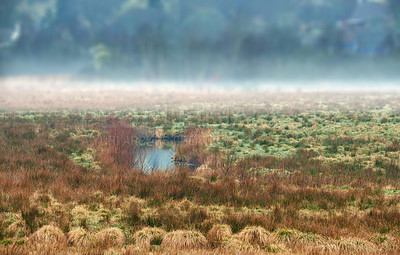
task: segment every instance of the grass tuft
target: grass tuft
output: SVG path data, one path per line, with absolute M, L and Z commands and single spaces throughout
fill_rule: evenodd
M 224 240 L 230 238 L 232 235 L 232 231 L 230 226 L 225 224 L 217 224 L 216 226 L 215 224 L 207 234 L 207 239 L 209 242 L 213 247 L 217 247 L 221 245 L 223 241 Z
M 181 230 L 177 230 L 166 234 L 163 240 L 161 245 L 163 248 L 180 250 L 189 249 L 197 249 L 206 248 L 208 244 L 208 242 L 204 235 L 197 231 Z
M 28 249 L 39 254 L 44 254 L 48 253 L 53 254 L 56 250 L 61 251 L 65 249 L 67 245 L 66 239 L 61 229 L 57 227 L 51 225 L 47 225 L 42 227 L 32 234 L 29 238 L 27 244 Z
M 106 248 L 117 247 L 121 248 L 125 243 L 125 236 L 121 229 L 115 227 L 109 228 L 104 229 L 94 235 L 96 247 Z
M 150 249 L 152 245 L 161 245 L 161 244 L 166 233 L 167 232 L 162 229 L 153 227 L 154 228 L 143 228 L 142 230 L 138 231 L 134 234 L 135 244 L 140 248 L 144 250 L 146 250 Z
M 251 227 L 247 227 L 241 231 L 238 235 L 238 239 L 246 243 L 259 246 L 262 247 L 266 246 L 272 243 L 276 243 L 276 240 L 268 231 L 261 227 L 253 226 L 249 226 Z
M 89 233 L 85 230 L 83 228 L 79 227 L 68 232 L 67 237 L 67 241 L 69 245 L 77 247 L 81 249 L 91 248 L 94 244 L 94 237 Z

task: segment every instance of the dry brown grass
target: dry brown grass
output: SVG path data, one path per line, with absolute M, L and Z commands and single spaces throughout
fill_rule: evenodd
M 152 254 L 157 255 L 216 255 L 214 254 L 223 255 L 254 255 L 265 254 L 265 251 L 258 250 L 246 251 L 237 251 L 218 249 L 219 250 L 199 249 L 189 249 L 185 250 L 177 251 L 172 251 L 168 250 L 168 251 L 163 250 L 157 251 L 152 252 Z M 143 254 L 145 253 L 141 253 L 139 254 Z
M 215 224 L 207 234 L 207 238 L 209 242 L 213 247 L 217 247 L 221 245 L 223 240 L 226 239 L 230 238 L 232 235 L 232 231 L 230 226 L 225 224 L 217 224 L 216 226 Z
M 210 168 L 208 165 L 204 164 L 197 168 L 196 167 L 195 173 L 194 171 L 196 177 L 202 177 L 206 179 L 210 179 L 210 177 L 216 174 L 216 171 Z
M 27 249 L 31 251 L 35 254 L 55 254 L 55 251 L 61 251 L 65 249 L 67 245 L 66 239 L 61 229 L 57 227 L 50 225 L 46 225 L 39 229 L 29 237 L 27 244 Z
M 253 226 L 249 226 L 251 227 L 247 227 L 244 229 L 237 235 L 238 239 L 246 243 L 252 244 L 253 245 L 257 245 L 261 247 L 263 247 L 273 243 L 276 243 L 277 241 L 268 231 L 261 227 Z
M 152 245 L 160 245 L 166 233 L 167 232 L 162 229 L 158 228 L 143 228 L 142 230 L 138 231 L 134 234 L 135 244 L 141 249 L 146 250 L 150 249 Z
M 26 235 L 27 231 L 27 229 L 26 224 L 21 215 L 22 214 L 13 214 L 12 216 L 13 220 L 14 221 L 5 228 L 5 232 L 8 237 L 22 237 Z
M 90 213 L 85 207 L 81 206 L 75 206 L 71 211 L 72 219 L 71 223 L 72 227 L 80 227 L 86 225 L 87 225 L 88 222 L 90 217 Z
M 34 252 L 36 251 L 31 249 L 30 248 L 29 250 L 27 245 L 28 239 L 27 237 L 23 237 L 25 238 L 18 239 L 18 241 L 10 245 L 0 245 L 0 254 L 5 255 L 24 255 L 30 253 L 28 252 L 32 252 L 32 254 L 38 254 Z
M 325 162 L 314 156 L 311 148 L 298 150 L 289 156 L 251 156 L 239 159 L 231 166 L 228 174 L 222 173 L 218 162 L 224 154 L 210 152 L 207 143 L 208 132 L 201 132 L 200 128 L 193 128 L 190 133 L 193 137 L 191 142 L 182 146 L 182 156 L 191 155 L 188 159 L 203 165 L 195 171 L 158 172 L 145 174 L 139 171 L 127 171 L 116 164 L 115 158 L 111 157 L 107 146 L 90 140 L 89 134 L 93 134 L 94 139 L 100 138 L 106 116 L 75 113 L 31 113 L 23 114 L 6 112 L 0 116 L 0 254 L 20 254 L 44 252 L 62 253 L 54 243 L 46 244 L 49 248 L 27 250 L 30 240 L 24 238 L 45 224 L 53 222 L 65 233 L 73 229 L 68 235 L 69 247 L 65 249 L 71 254 L 76 254 L 80 245 L 86 242 L 85 230 L 92 233 L 113 226 L 120 226 L 128 238 L 133 239 L 132 233 L 140 228 L 154 226 L 170 231 L 178 229 L 195 229 L 208 234 L 208 241 L 222 254 L 234 254 L 238 252 L 291 252 L 301 254 L 400 254 L 399 232 L 398 227 L 400 223 L 399 168 L 397 163 L 383 163 L 377 171 L 346 163 Z M 116 241 L 122 234 L 110 234 L 113 238 L 101 231 L 102 238 L 98 238 L 98 246 L 85 251 L 95 254 L 125 252 L 133 254 L 147 253 L 151 239 L 143 240 L 145 248 L 141 249 L 138 245 L 121 249 L 122 241 Z M 229 127 L 251 131 L 259 125 L 250 122 L 242 127 L 228 122 L 228 116 L 217 109 L 205 114 L 193 114 L 193 121 L 201 126 L 210 123 L 221 123 L 228 132 Z M 95 150 L 93 160 L 99 163 L 100 170 L 71 161 L 70 152 L 86 151 L 89 147 Z M 301 118 L 309 116 L 294 108 L 278 109 L 274 115 L 267 109 L 260 109 L 260 113 L 273 118 Z M 394 106 L 391 116 L 387 116 L 394 131 L 399 124 L 398 111 L 399 105 L 397 100 L 366 104 L 367 110 L 373 105 L 386 104 Z M 344 114 L 328 116 L 330 111 L 323 111 L 312 125 L 321 125 L 331 118 L 341 126 L 349 108 L 343 105 Z M 399 148 L 396 141 L 385 148 L 379 139 L 374 143 L 371 137 L 371 149 L 390 154 Z M 183 253 L 211 254 L 216 252 L 208 247 L 198 250 L 197 245 L 185 244 Z M 279 125 L 274 130 L 291 136 L 290 140 L 301 141 L 293 126 L 289 124 L 287 132 Z M 129 123 L 140 115 L 127 111 L 116 114 Z M 212 228 L 217 224 L 225 224 L 235 233 L 243 230 L 240 234 L 229 238 L 228 231 Z M 268 230 L 275 230 L 265 239 L 264 231 L 248 231 L 245 226 L 260 226 Z M 169 248 L 152 247 L 155 254 L 180 253 Z M 188 118 L 183 113 L 169 119 L 159 118 L 160 124 Z M 354 113 L 354 117 L 360 121 L 372 114 Z M 118 141 L 124 141 L 124 132 L 117 132 Z M 192 237 L 173 237 L 184 243 Z M 265 123 L 260 126 L 266 132 L 272 132 Z M 246 169 L 261 169 L 261 172 L 246 171 Z M 168 242 L 164 241 L 161 247 L 166 247 Z M 334 101 L 322 95 L 323 99 Z
M 95 239 L 96 247 L 108 248 L 115 247 L 122 247 L 122 246 L 125 242 L 125 236 L 121 229 L 114 227 L 110 228 L 106 228 L 95 234 Z
M 127 246 L 122 248 L 119 254 L 124 255 L 137 255 L 146 254 L 147 250 L 144 250 L 139 247 L 135 245 L 129 245 Z
M 83 228 L 79 227 L 70 231 L 67 235 L 67 241 L 69 245 L 77 247 L 80 249 L 84 249 L 92 247 L 94 244 L 94 237 L 89 233 L 85 230 Z
M 262 252 L 259 248 L 260 247 L 255 247 L 250 244 L 239 239 L 235 237 L 230 237 L 232 238 L 226 238 L 221 241 L 221 247 L 217 249 L 220 252 L 226 252 L 234 254 L 258 254 Z
M 208 243 L 207 239 L 204 236 L 204 235 L 197 231 L 179 230 L 166 234 L 162 242 L 161 246 L 166 249 L 178 250 L 193 249 L 199 249 L 207 247 Z
M 357 238 L 342 238 L 338 240 L 332 240 L 329 242 L 331 247 L 334 247 L 334 252 L 340 253 L 343 254 L 376 254 L 380 253 L 376 246 L 372 243 L 368 241 Z
M 318 235 L 312 234 L 303 233 L 297 230 L 293 229 L 278 229 L 273 232 L 274 237 L 281 242 L 285 243 L 291 247 L 295 247 L 297 246 L 314 244 L 315 245 L 326 245 L 326 239 Z

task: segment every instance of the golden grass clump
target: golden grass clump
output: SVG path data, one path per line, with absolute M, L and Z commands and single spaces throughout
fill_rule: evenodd
M 197 168 L 196 168 L 195 172 L 195 176 L 203 177 L 204 178 L 208 179 L 215 174 L 215 171 L 209 167 L 205 164 L 204 164 Z
M 136 232 L 134 235 L 135 242 L 136 246 L 137 246 L 142 249 L 150 249 L 152 245 L 160 245 L 166 233 L 167 232 L 162 229 L 158 228 L 148 228 L 146 227 L 141 230 Z
M 215 224 L 207 234 L 207 239 L 213 247 L 217 247 L 221 245 L 223 240 L 228 238 L 232 236 L 232 231 L 230 226 L 225 224 Z
M 45 226 L 44 226 L 39 229 L 34 233 L 32 235 L 29 239 L 32 242 L 36 242 L 41 243 L 39 242 L 54 243 L 59 243 L 61 244 L 66 242 L 65 237 L 62 231 L 62 230 L 57 227 L 51 225 L 47 225 Z
M 42 227 L 32 234 L 29 238 L 27 243 L 28 249 L 32 250 L 33 254 L 36 252 L 40 254 L 52 253 L 53 251 L 62 250 L 66 248 L 67 242 L 62 230 L 57 227 L 51 225 L 47 225 Z
M 335 251 L 336 250 L 341 253 L 354 253 L 365 254 L 370 253 L 370 254 L 379 252 L 378 251 L 377 246 L 368 241 L 356 238 L 342 238 L 340 239 L 331 241 L 331 246 L 335 247 Z
M 398 249 L 399 249 L 400 245 L 400 240 L 399 240 L 394 237 L 390 235 L 380 234 L 375 234 L 369 238 L 369 241 L 375 245 L 380 247 L 383 253 L 392 253 Z
M 125 242 L 125 236 L 121 229 L 114 227 L 110 228 L 106 228 L 95 234 L 95 242 L 97 247 L 102 247 L 106 248 L 113 247 L 122 247 L 122 246 Z
M 39 253 L 30 247 L 27 247 L 26 242 L 27 244 L 28 238 L 26 237 L 15 240 L 11 243 L 5 245 L 1 244 L 0 245 L 0 254 L 9 255 L 23 255 L 28 254 L 32 255 L 39 254 Z
M 67 235 L 67 240 L 68 244 L 79 248 L 87 248 L 91 247 L 94 243 L 94 237 L 89 233 L 85 230 L 83 228 L 79 227 L 70 231 Z
M 137 246 L 133 245 L 129 245 L 127 246 L 122 248 L 119 254 L 124 255 L 139 255 L 146 254 L 147 252 L 147 250 L 144 250 Z
M 260 250 L 255 248 L 250 244 L 234 237 L 230 237 L 232 238 L 225 238 L 221 241 L 220 248 L 217 249 L 222 252 L 218 253 L 223 253 L 227 251 L 233 254 L 237 254 L 238 252 L 246 254 L 257 254 Z
M 185 249 L 198 249 L 205 248 L 208 244 L 207 240 L 204 236 L 204 235 L 197 231 L 179 230 L 175 231 L 173 231 L 165 235 L 161 245 L 163 248 L 180 250 Z
M 185 199 L 183 200 L 178 203 L 178 207 L 179 207 L 181 211 L 189 211 L 191 207 L 192 208 L 194 206 L 192 202 L 189 200 Z
M 82 226 L 87 225 L 90 217 L 90 213 L 85 207 L 81 206 L 76 206 L 76 207 L 72 209 L 71 213 L 72 217 L 72 224 L 74 227 L 78 227 Z
M 40 211 L 40 213 L 45 213 L 49 214 L 58 213 L 64 210 L 62 203 L 58 202 L 56 198 L 51 194 L 41 193 L 37 191 L 29 197 L 29 202 L 31 206 L 37 206 L 37 207 Z
M 294 247 L 298 248 L 301 246 L 319 247 L 328 246 L 327 244 L 327 240 L 319 235 L 306 233 L 293 229 L 278 229 L 273 232 L 273 234 L 277 240 L 286 244 L 293 248 Z
M 11 214 L 11 217 L 8 218 L 7 222 L 11 223 L 5 228 L 5 231 L 8 237 L 21 237 L 25 236 L 27 231 L 26 232 L 27 227 L 25 222 L 21 215 L 22 214 Z
M 286 254 L 289 252 L 285 245 L 278 243 L 271 243 L 267 244 L 262 247 L 258 245 L 253 245 L 249 243 L 239 239 L 236 237 L 232 237 L 230 238 L 225 238 L 222 242 L 221 246 L 217 249 L 218 253 L 225 254 L 244 254 L 248 255 L 253 254 L 265 254 L 265 252 L 269 253 Z
M 244 229 L 237 235 L 238 239 L 242 241 L 253 245 L 257 245 L 261 247 L 263 247 L 272 243 L 276 243 L 276 240 L 268 231 L 261 227 L 253 226 L 249 226 L 251 227 L 247 227 Z

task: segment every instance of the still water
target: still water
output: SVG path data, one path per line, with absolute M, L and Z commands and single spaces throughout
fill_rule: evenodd
M 135 159 L 135 164 L 138 168 L 143 170 L 146 172 L 150 172 L 154 170 L 167 170 L 176 168 L 173 158 L 178 142 L 167 142 L 160 140 L 158 140 L 145 146 L 141 146 L 136 154 Z

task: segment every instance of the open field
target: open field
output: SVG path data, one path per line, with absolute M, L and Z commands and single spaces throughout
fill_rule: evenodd
M 189 91 L 159 91 L 122 88 L 73 88 L 60 85 L 38 87 L 34 90 L 6 81 L 0 102 L 0 254 L 181 254 L 400 254 L 400 94 L 396 92 L 257 92 Z M 174 159 L 200 166 L 194 170 L 182 165 L 173 170 L 144 173 L 134 159 L 138 146 L 149 137 L 156 139 L 180 136 L 184 139 L 175 152 Z

